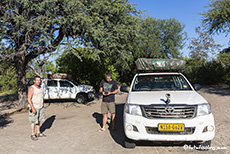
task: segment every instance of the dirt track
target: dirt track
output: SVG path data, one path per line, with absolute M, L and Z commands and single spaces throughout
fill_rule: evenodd
M 214 153 L 221 154 L 230 153 L 230 139 L 229 135 L 230 125 L 230 90 L 218 88 L 203 88 L 198 92 L 203 96 L 211 103 L 216 125 L 216 136 L 212 142 L 212 147 L 216 148 L 221 147 L 226 147 L 228 150 L 214 150 L 210 149 L 209 151 L 205 152 L 194 150 L 184 150 L 183 145 L 175 145 L 171 144 L 163 145 L 154 143 L 150 143 L 137 146 L 135 149 L 124 149 L 124 138 L 122 122 L 122 115 L 123 105 L 126 99 L 127 94 L 116 95 L 117 105 L 116 104 L 117 114 L 117 131 L 113 132 L 108 130 L 104 132 L 98 132 L 101 123 L 100 104 L 101 100 L 95 100 L 87 105 L 81 105 L 71 102 L 50 102 L 45 104 L 45 108 L 47 119 L 43 124 L 41 130 L 47 134 L 47 138 L 41 138 L 37 141 L 32 141 L 30 138 L 30 128 L 28 120 L 28 113 L 18 113 L 8 116 L 1 116 L 0 125 L 0 153 L 3 154 L 34 154 L 39 153 L 46 154 L 73 154 L 71 153 L 90 154 L 92 153 L 97 154 L 117 153 L 134 154 L 138 154 L 143 153 L 147 154 L 158 153 L 200 153 L 204 154 L 209 153 Z

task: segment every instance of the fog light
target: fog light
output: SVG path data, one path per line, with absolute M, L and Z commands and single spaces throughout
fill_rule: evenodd
M 209 125 L 207 126 L 203 129 L 203 133 L 205 132 L 209 132 L 207 131 L 211 132 L 215 130 L 213 129 L 215 129 L 213 125 Z
M 138 131 L 137 127 L 133 125 L 133 131 L 138 132 Z
M 214 126 L 210 125 L 208 125 L 207 128 L 208 131 L 210 132 L 214 131 Z
M 132 130 L 132 126 L 131 125 L 127 125 L 126 128 L 129 132 L 130 131 Z

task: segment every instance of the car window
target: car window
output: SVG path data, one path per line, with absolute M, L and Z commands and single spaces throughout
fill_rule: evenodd
M 73 87 L 73 86 L 70 82 L 66 81 L 60 81 L 60 87 Z
M 57 87 L 57 81 L 53 80 L 48 80 L 47 82 L 47 86 L 53 87 Z
M 191 90 L 191 88 L 183 76 L 179 75 L 148 75 L 144 76 L 137 76 L 134 82 L 134 84 L 132 90 L 135 91 L 150 91 L 167 90 Z

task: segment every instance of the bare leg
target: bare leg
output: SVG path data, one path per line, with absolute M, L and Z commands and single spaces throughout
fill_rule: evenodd
M 37 125 L 36 123 L 36 130 L 37 134 L 40 134 L 40 120 Z
M 111 118 L 112 121 L 112 129 L 115 130 L 115 113 L 114 113 L 112 114 L 111 115 L 112 120 Z
M 31 135 L 35 135 L 35 124 L 33 123 L 31 123 Z
M 108 114 L 103 114 L 103 125 L 102 129 L 105 130 L 106 128 L 107 118 Z
M 35 134 L 35 124 L 33 123 L 31 123 L 31 139 L 35 141 L 38 140 L 37 136 Z

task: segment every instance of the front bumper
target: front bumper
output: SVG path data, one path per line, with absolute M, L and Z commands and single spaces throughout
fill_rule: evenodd
M 124 129 L 126 137 L 133 140 L 137 140 L 156 141 L 206 141 L 211 140 L 213 139 L 215 135 L 215 131 L 214 120 L 213 115 L 211 114 L 204 116 L 199 116 L 192 119 L 149 119 L 142 116 L 131 115 L 127 113 L 124 113 Z M 188 131 L 187 133 L 163 133 L 159 132 L 157 128 L 159 123 L 168 124 L 184 124 L 185 129 L 189 130 Z M 211 132 L 210 128 L 214 128 Z

